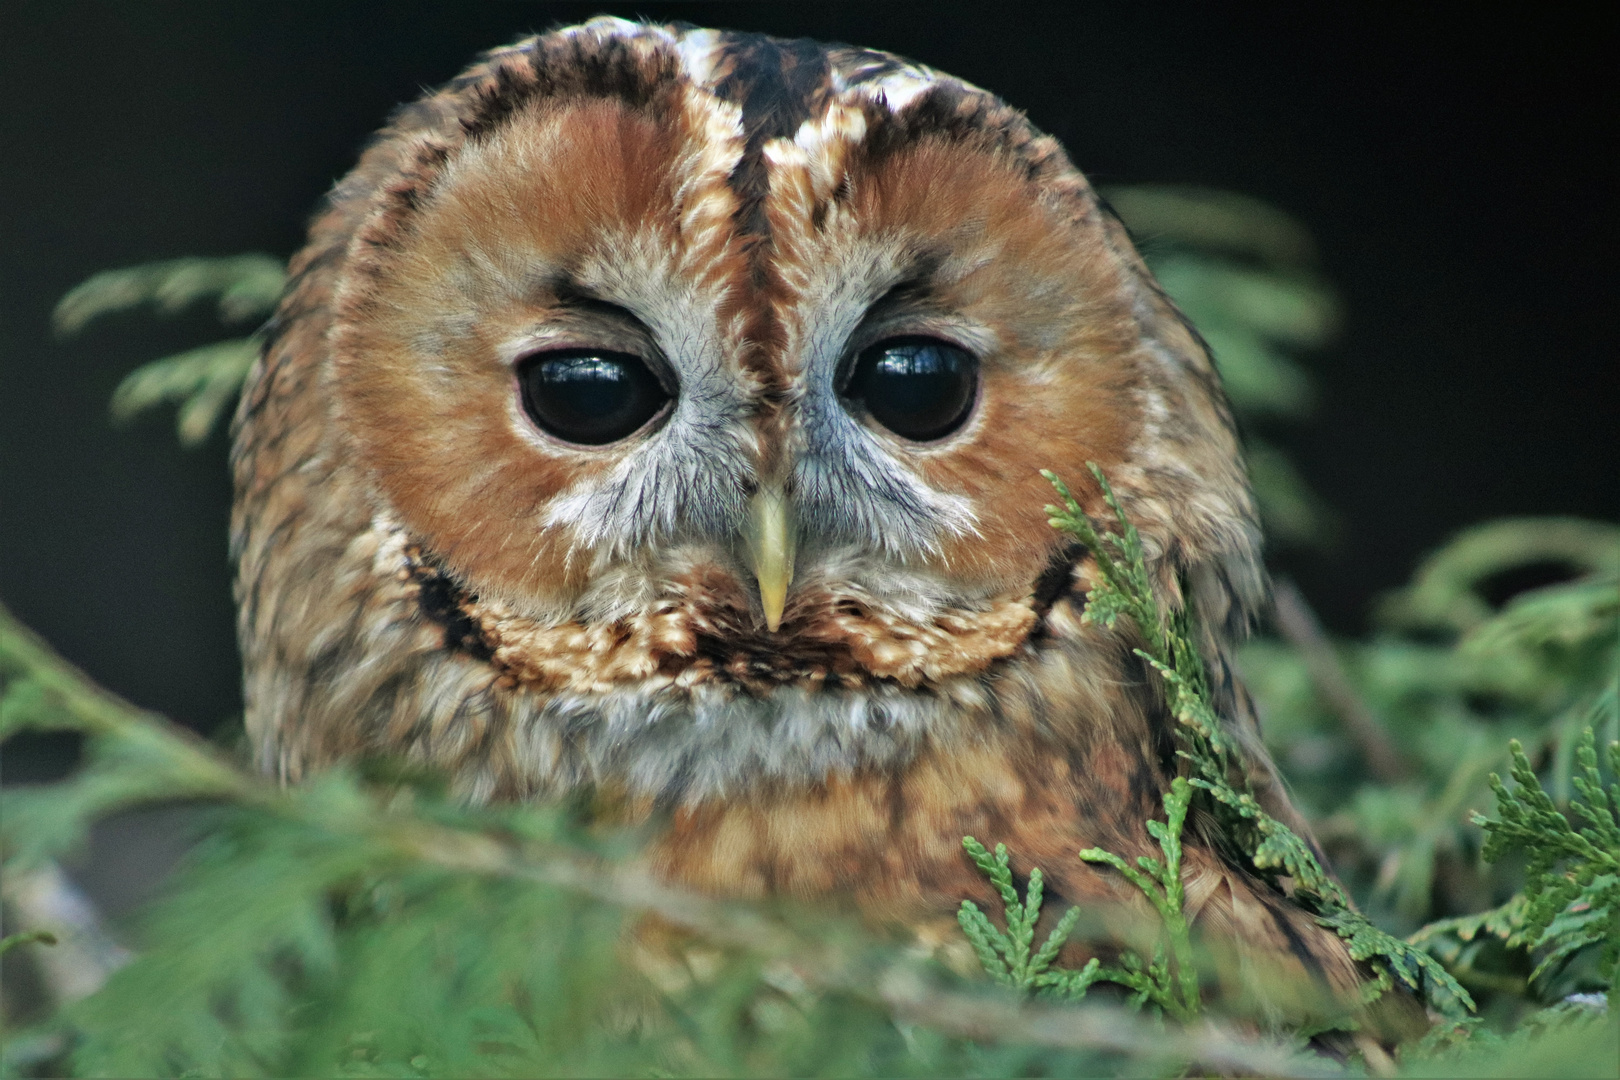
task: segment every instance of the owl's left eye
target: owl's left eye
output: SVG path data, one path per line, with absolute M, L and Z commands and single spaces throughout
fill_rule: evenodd
M 977 393 L 978 360 L 957 346 L 933 338 L 899 338 L 882 341 L 858 354 L 842 394 L 879 424 L 906 439 L 919 442 L 937 440 L 959 429 L 969 416 Z
M 520 363 L 517 372 L 523 405 L 530 418 L 543 430 L 567 442 L 586 445 L 602 445 L 623 439 L 650 422 L 671 398 L 642 359 L 631 354 L 594 350 L 568 350 L 538 354 Z

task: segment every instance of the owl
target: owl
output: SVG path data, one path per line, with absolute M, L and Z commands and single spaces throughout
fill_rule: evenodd
M 1191 598 L 1219 699 L 1272 813 L 1302 829 L 1255 735 L 1226 654 L 1266 597 L 1255 512 L 1226 402 L 1205 347 L 1152 280 L 1125 233 L 1057 143 L 993 95 L 922 65 L 861 48 L 602 18 L 503 47 L 392 118 L 315 217 L 236 418 L 233 533 L 248 729 L 263 769 L 289 783 L 342 759 L 386 753 L 444 768 L 468 800 L 592 800 L 650 828 L 649 867 L 668 881 L 720 897 L 786 897 L 849 907 L 942 949 L 965 897 L 992 908 L 995 895 L 961 850 L 964 834 L 1008 845 L 1020 873 L 1042 867 L 1052 908 L 1141 905 L 1117 873 L 1077 857 L 1088 846 L 1141 856 L 1178 761 L 1161 685 L 1133 652 L 1130 631 L 1082 622 L 1089 557 L 1047 525 L 1045 468 L 1067 477 L 1091 512 L 1103 507 L 1085 463 L 1099 463 L 1142 535 L 1152 573 L 1173 605 Z M 1210 822 L 1198 822 L 1187 839 L 1188 909 L 1209 938 L 1346 995 L 1359 974 L 1343 943 L 1283 895 L 1228 860 Z

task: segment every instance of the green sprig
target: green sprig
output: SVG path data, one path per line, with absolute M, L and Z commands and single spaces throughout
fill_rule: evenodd
M 1161 953 L 1148 969 L 1152 987 L 1147 996 L 1169 1015 L 1182 1020 L 1192 1019 L 1200 1012 L 1199 980 L 1190 937 L 1190 928 L 1183 910 L 1184 889 L 1181 877 L 1181 837 L 1194 789 L 1185 779 L 1177 777 L 1163 798 L 1166 822 L 1147 821 L 1148 832 L 1159 842 L 1164 861 L 1139 855 L 1135 868 L 1118 855 L 1094 847 L 1079 852 L 1081 859 L 1114 867 L 1144 894 L 1160 917 L 1171 950 L 1168 962 Z
M 1114 529 L 1101 530 L 1080 505 L 1066 484 L 1051 471 L 1042 471 L 1063 501 L 1045 508 L 1052 526 L 1078 539 L 1092 554 L 1096 567 L 1082 620 L 1112 627 L 1122 615 L 1133 623 L 1144 645 L 1135 650 L 1164 680 L 1170 712 L 1177 722 L 1178 754 L 1193 772 L 1187 783 L 1207 794 L 1209 809 L 1260 876 L 1274 881 L 1285 876 L 1292 879 L 1293 898 L 1347 942 L 1353 958 L 1371 963 L 1380 976 L 1371 986 L 1369 997 L 1392 978 L 1424 996 L 1441 1015 L 1458 1020 L 1475 1008 L 1469 993 L 1428 953 L 1381 930 L 1355 910 L 1345 890 L 1325 871 L 1308 842 L 1264 810 L 1249 785 L 1239 752 L 1209 701 L 1207 669 L 1195 643 L 1190 603 L 1161 607 L 1153 587 L 1140 537 L 1100 468 L 1087 462 L 1114 520 Z
M 1114 867 L 1145 895 L 1161 919 L 1169 945 L 1168 955 L 1161 940 L 1151 962 L 1128 950 L 1122 953 L 1119 967 L 1105 966 L 1094 956 L 1080 970 L 1051 967 L 1075 926 L 1081 909 L 1072 906 L 1048 935 L 1039 950 L 1031 953 L 1035 925 L 1040 915 L 1044 883 L 1041 869 L 1032 869 L 1024 899 L 1018 898 L 1005 845 L 998 844 L 993 853 L 971 836 L 963 838 L 963 847 L 1001 896 L 1007 930 L 1001 932 L 972 901 L 964 900 L 957 918 L 986 972 L 998 983 L 1018 991 L 1078 1001 L 1095 982 L 1112 982 L 1130 989 L 1134 1006 L 1151 1003 L 1167 1015 L 1186 1022 L 1200 1014 L 1201 1002 L 1189 926 L 1182 909 L 1184 896 L 1181 878 L 1181 836 L 1193 791 L 1184 779 L 1177 778 L 1164 796 L 1165 822 L 1149 821 L 1147 827 L 1160 845 L 1163 861 L 1142 855 L 1133 866 L 1118 855 L 1095 847 L 1079 852 L 1081 859 Z
M 262 319 L 273 311 L 287 280 L 285 264 L 270 255 L 253 253 L 221 258 L 183 258 L 100 272 L 77 286 L 61 299 L 52 316 L 58 334 L 75 335 L 100 318 L 149 305 L 165 315 L 174 315 L 201 301 L 214 300 L 220 321 L 230 326 Z M 150 362 L 130 373 L 117 388 L 112 399 L 113 418 L 123 422 L 165 403 L 177 405 L 177 428 L 181 444 L 192 447 L 203 443 L 234 405 L 245 380 L 264 343 L 260 334 L 214 342 Z
M 971 836 L 963 838 L 963 845 L 970 857 L 995 887 L 1002 900 L 1007 931 L 1002 933 L 972 901 L 964 899 L 957 918 L 984 968 L 995 981 L 1023 993 L 1050 991 L 1058 997 L 1077 1000 L 1097 977 L 1098 964 L 1094 959 L 1082 972 L 1053 971 L 1050 967 L 1070 935 L 1081 911 L 1071 907 L 1048 934 L 1039 949 L 1032 952 L 1035 926 L 1042 910 L 1044 881 L 1040 869 L 1032 870 L 1024 899 L 1020 900 L 1012 879 L 1007 848 L 998 843 L 993 854 Z
M 1513 790 L 1494 772 L 1489 779 L 1498 804 L 1498 819 L 1475 814 L 1472 819 L 1487 832 L 1483 858 L 1493 862 L 1512 852 L 1523 852 L 1527 859 L 1520 939 L 1547 951 L 1531 976 L 1532 982 L 1560 966 L 1578 951 L 1599 944 L 1598 974 L 1608 980 L 1611 1009 L 1620 1004 L 1620 783 L 1602 784 L 1593 728 L 1586 728 L 1576 746 L 1577 773 L 1571 780 L 1577 794 L 1569 803 L 1570 815 L 1584 823 L 1577 828 L 1543 789 L 1519 741 L 1511 741 Z M 1620 741 L 1605 748 L 1611 772 L 1620 776 Z

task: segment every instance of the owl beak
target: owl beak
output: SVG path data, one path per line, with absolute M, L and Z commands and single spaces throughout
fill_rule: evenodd
M 748 559 L 757 579 L 767 627 L 772 633 L 779 629 L 785 605 L 786 595 L 793 578 L 796 550 L 797 530 L 791 501 L 778 488 L 761 488 L 750 500 L 744 534 Z

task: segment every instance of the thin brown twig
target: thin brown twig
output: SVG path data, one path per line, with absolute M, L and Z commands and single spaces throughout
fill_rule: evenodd
M 1253 1040 L 1208 1020 L 1179 1030 L 1115 1007 L 1077 1005 L 1033 1005 L 931 988 L 917 972 L 896 966 L 888 971 L 878 987 L 878 998 L 895 1017 L 959 1037 L 990 1042 L 1023 1043 L 1061 1049 L 1110 1051 L 1130 1055 L 1139 1060 L 1174 1060 L 1232 1075 L 1289 1077 L 1342 1076 L 1345 1072 L 1329 1060 L 1296 1052 L 1283 1045 Z
M 1301 654 L 1313 684 L 1324 701 L 1340 719 L 1360 749 L 1369 769 L 1381 781 L 1391 784 L 1411 776 L 1410 766 L 1401 755 L 1378 717 L 1355 690 L 1341 661 L 1308 603 L 1295 585 L 1287 579 L 1278 579 L 1274 592 L 1274 621 L 1283 638 Z

